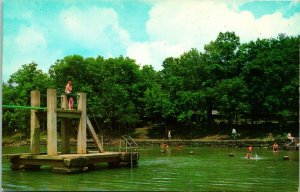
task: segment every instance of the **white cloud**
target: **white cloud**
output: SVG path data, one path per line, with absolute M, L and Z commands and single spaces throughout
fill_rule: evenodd
M 99 54 L 105 57 L 111 56 L 113 57 L 118 56 L 124 53 L 130 40 L 129 33 L 120 26 L 118 15 L 112 8 L 104 8 L 90 7 L 86 9 L 78 8 L 73 6 L 67 9 L 59 10 L 57 16 L 51 16 L 44 15 L 39 19 L 34 12 L 28 11 L 23 11 L 18 14 L 14 11 L 13 13 L 9 12 L 9 18 L 18 18 L 22 17 L 22 25 L 18 27 L 16 33 L 12 33 L 3 37 L 4 42 L 3 59 L 3 80 L 7 80 L 11 74 L 17 71 L 23 65 L 34 61 L 38 64 L 38 68 L 47 73 L 50 66 L 54 64 L 56 60 L 64 57 L 68 54 L 79 54 L 83 56 L 98 56 L 92 54 Z
M 15 39 L 16 48 L 20 51 L 25 53 L 28 52 L 33 52 L 41 49 L 45 49 L 47 46 L 47 42 L 42 32 L 40 32 L 37 28 L 33 27 L 21 27 L 21 28 Z
M 38 64 L 38 68 L 44 70 L 42 71 L 47 72 L 49 68 L 56 60 L 58 58 L 62 56 L 62 52 L 58 49 L 49 51 L 48 46 L 48 42 L 43 32 L 39 28 L 34 26 L 26 27 L 22 26 L 19 30 L 16 36 L 8 36 L 4 37 L 3 48 L 3 79 L 7 79 L 13 73 L 20 69 L 22 65 L 34 62 Z
M 114 46 L 118 43 L 118 46 L 125 47 L 129 43 L 130 39 L 129 35 L 127 31 L 120 27 L 118 15 L 113 9 L 109 8 L 103 8 L 91 7 L 85 10 L 80 9 L 76 7 L 71 7 L 71 8 L 61 11 L 60 16 L 60 21 L 65 30 L 64 33 L 69 34 L 73 41 L 78 41 L 82 45 L 90 49 L 108 48 L 109 49 Z
M 137 42 L 131 43 L 128 47 L 126 55 L 131 58 L 134 58 L 138 64 L 142 65 L 151 65 L 157 70 L 163 69 L 161 63 L 165 58 L 170 57 L 175 57 L 183 53 L 183 49 L 184 50 L 188 48 L 183 46 L 185 45 L 178 44 L 174 45 L 170 45 L 165 41 L 154 41 L 150 42 Z
M 152 64 L 156 69 L 160 69 L 163 61 L 166 57 L 173 56 L 179 56 L 192 48 L 196 48 L 202 51 L 205 44 L 216 39 L 219 32 L 234 31 L 240 38 L 242 43 L 259 38 L 266 38 L 275 37 L 280 33 L 285 33 L 288 35 L 296 35 L 300 34 L 300 13 L 296 14 L 289 18 L 284 18 L 281 13 L 274 13 L 270 15 L 266 15 L 257 19 L 250 11 L 239 11 L 238 6 L 246 2 L 242 0 L 235 3 L 228 4 L 224 1 L 173 1 L 163 1 L 155 2 L 149 13 L 149 19 L 147 23 L 147 30 L 150 40 L 146 42 L 142 42 L 134 44 L 130 44 L 127 50 L 127 55 L 136 58 L 137 62 L 144 64 Z
M 205 44 L 216 39 L 218 32 L 233 31 L 240 37 L 242 42 L 246 42 L 260 38 L 276 37 L 278 33 L 285 33 L 289 35 L 300 35 L 300 12 L 286 19 L 282 14 L 294 7 L 296 2 L 291 2 L 289 7 L 279 10 L 279 12 L 257 18 L 249 11 L 240 11 L 239 6 L 253 0 L 241 0 L 230 2 L 223 0 L 214 1 L 178 0 L 144 0 L 152 6 L 149 15 L 149 19 L 146 24 L 146 29 L 149 40 L 142 42 L 133 42 L 128 32 L 122 26 L 118 13 L 113 8 L 104 8 L 92 6 L 79 7 L 73 6 L 66 9 L 59 9 L 50 16 L 45 14 L 39 16 L 35 2 L 32 6 L 36 9 L 11 9 L 5 12 L 4 18 L 21 22 L 17 27 L 13 21 L 10 26 L 6 23 L 6 34 L 3 38 L 3 74 L 4 80 L 24 64 L 34 61 L 45 71 L 58 59 L 62 58 L 68 54 L 79 54 L 85 57 L 101 55 L 105 57 L 115 57 L 124 54 L 134 59 L 141 65 L 150 64 L 157 69 L 161 69 L 163 60 L 168 57 L 177 57 L 194 47 L 202 51 Z
M 148 64 L 152 63 L 151 56 L 151 52 L 150 47 L 148 43 L 144 43 L 136 42 L 137 43 L 133 43 L 128 47 L 127 52 L 127 54 L 126 55 L 131 58 L 133 58 L 139 63 Z
M 272 37 L 273 37 L 280 33 L 285 33 L 289 35 L 296 35 L 300 34 L 300 27 L 299 29 L 300 23 L 300 13 L 298 13 L 289 18 L 288 19 L 283 17 L 281 13 L 275 13 L 271 15 L 266 15 L 257 20 L 256 23 L 257 30 L 258 32 L 257 37 L 261 36 L 265 38 Z

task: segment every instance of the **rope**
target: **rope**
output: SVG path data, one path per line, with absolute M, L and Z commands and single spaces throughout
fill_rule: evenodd
M 31 109 L 46 110 L 47 108 L 48 107 L 44 107 L 32 106 L 24 106 L 10 105 L 2 105 L 2 108 L 8 108 L 23 109 Z

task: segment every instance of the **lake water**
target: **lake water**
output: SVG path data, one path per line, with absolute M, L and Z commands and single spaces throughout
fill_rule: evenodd
M 244 158 L 246 150 L 237 148 L 222 148 L 188 147 L 184 146 L 180 152 L 174 147 L 164 153 L 161 152 L 159 146 L 153 147 L 143 147 L 139 149 L 140 155 L 139 167 L 135 168 L 117 168 L 113 169 L 107 168 L 106 164 L 97 164 L 96 169 L 87 172 L 74 174 L 60 174 L 52 173 L 51 168 L 46 166 L 42 166 L 40 171 L 12 171 L 6 158 L 2 158 L 2 188 L 6 191 L 99 191 L 166 191 L 237 191 L 290 192 L 294 192 L 298 191 L 299 181 L 299 155 L 298 151 L 287 151 L 281 150 L 279 154 L 275 154 L 269 149 L 258 149 L 254 148 L 254 157 L 257 153 L 257 160 L 248 160 Z M 29 147 L 5 147 L 1 150 L 3 154 L 12 153 L 29 152 Z M 285 155 L 289 156 L 291 160 L 282 160 Z M 229 157 L 228 153 L 233 153 L 235 157 Z M 191 150 L 195 154 L 190 154 Z

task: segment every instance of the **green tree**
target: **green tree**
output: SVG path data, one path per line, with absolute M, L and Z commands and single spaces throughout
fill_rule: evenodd
M 248 95 L 247 90 L 245 86 L 245 82 L 239 77 L 234 77 L 236 78 L 226 79 L 222 80 L 218 85 L 217 90 L 217 109 L 228 121 L 230 126 L 231 125 L 235 117 L 237 122 L 238 120 L 238 113 L 243 113 L 248 112 L 249 105 L 247 104 L 246 99 Z
M 217 98 L 219 93 L 217 89 L 218 85 L 222 80 L 235 77 L 238 75 L 238 69 L 236 69 L 235 62 L 233 62 L 236 58 L 236 54 L 238 49 L 240 45 L 240 41 L 238 36 L 236 36 L 234 32 L 226 32 L 224 33 L 220 32 L 216 40 L 211 42 L 207 45 L 205 45 L 204 49 L 205 51 L 203 55 L 203 59 L 205 64 L 205 70 L 209 77 L 205 80 L 204 85 L 204 97 L 206 105 L 207 118 L 210 125 L 213 121 L 212 110 L 217 108 Z
M 46 106 L 46 99 L 44 95 L 48 87 L 52 85 L 48 75 L 37 69 L 37 63 L 31 63 L 21 66 L 23 67 L 13 74 L 11 76 L 7 82 L 3 84 L 3 104 L 7 105 L 30 106 L 30 92 L 33 90 L 39 90 L 41 94 L 41 106 Z M 4 134 L 8 134 L 12 133 L 15 129 L 21 131 L 25 131 L 26 129 L 26 134 L 29 134 L 30 121 L 27 120 L 30 119 L 30 111 L 26 109 L 3 109 L 3 120 Z
M 168 94 L 163 92 L 161 86 L 156 84 L 152 88 L 148 88 L 145 92 L 144 102 L 145 104 L 145 111 L 146 115 L 157 122 L 161 123 L 170 119 L 174 118 L 175 114 L 175 111 L 174 106 L 170 100 Z
M 243 77 L 249 92 L 248 101 L 250 105 L 250 112 L 252 120 L 257 120 L 263 117 L 269 120 L 270 116 L 280 116 L 284 115 L 298 114 L 298 87 L 297 83 L 299 78 L 298 69 L 299 59 L 294 59 L 298 57 L 299 37 L 288 37 L 281 34 L 275 39 L 259 39 L 254 42 L 244 44 L 241 50 L 240 59 L 244 60 L 243 73 Z

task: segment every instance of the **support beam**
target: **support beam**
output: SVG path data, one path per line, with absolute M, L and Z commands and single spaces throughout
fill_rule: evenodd
M 100 153 L 103 153 L 104 151 L 103 147 L 93 127 L 89 118 L 87 116 L 87 127 L 89 131 L 89 132 L 91 135 L 95 144 L 97 147 Z
M 47 154 L 50 155 L 57 155 L 57 115 L 56 111 L 57 105 L 56 90 L 54 89 L 47 89 Z
M 68 109 L 69 107 L 68 106 L 68 102 L 67 95 L 66 94 L 62 94 L 61 97 L 61 109 Z
M 61 120 L 61 153 L 64 154 L 70 154 L 70 120 L 65 118 L 64 118 L 62 119 Z
M 81 116 L 78 129 L 77 142 L 77 154 L 86 154 L 86 140 L 87 142 L 86 135 L 87 120 L 86 103 L 86 93 L 79 93 L 78 111 L 79 109 L 81 112 Z
M 40 154 L 40 126 L 39 119 L 36 112 L 39 111 L 36 109 L 31 109 L 31 122 L 30 139 L 31 143 L 30 147 L 31 151 L 31 154 Z M 33 107 L 40 107 L 40 92 L 35 90 L 33 91 L 31 91 L 31 106 Z
M 66 118 L 62 118 L 61 121 L 61 153 L 64 154 L 69 154 L 70 152 L 70 120 Z M 66 94 L 62 94 L 64 95 L 61 95 L 61 108 L 64 109 L 68 109 L 68 103 Z

